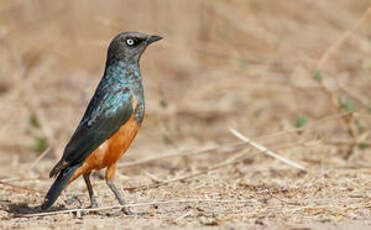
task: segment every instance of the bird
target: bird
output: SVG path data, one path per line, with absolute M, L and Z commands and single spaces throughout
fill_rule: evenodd
M 46 210 L 52 206 L 66 186 L 82 175 L 88 190 L 90 201 L 90 208 L 94 208 L 98 207 L 96 199 L 90 179 L 91 171 L 105 169 L 105 179 L 106 183 L 117 199 L 121 206 L 126 204 L 119 191 L 113 181 L 118 160 L 126 151 L 135 137 L 143 121 L 145 109 L 144 94 L 139 62 L 142 55 L 146 48 L 151 44 L 162 39 L 162 37 L 157 35 L 150 35 L 139 32 L 124 32 L 117 35 L 110 43 L 108 48 L 104 74 L 96 88 L 95 92 L 89 103 L 83 116 L 75 131 L 64 149 L 62 157 L 49 173 L 50 178 L 57 177 L 47 193 L 41 206 L 41 210 Z M 127 206 L 121 210 L 127 215 L 134 214 Z

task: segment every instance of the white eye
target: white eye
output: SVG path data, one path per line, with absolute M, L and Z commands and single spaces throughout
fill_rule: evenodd
M 129 38 L 129 39 L 126 40 L 127 45 L 131 46 L 134 45 L 134 40 Z

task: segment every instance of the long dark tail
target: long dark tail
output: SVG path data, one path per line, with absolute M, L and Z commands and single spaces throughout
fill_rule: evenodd
M 72 176 L 76 170 L 76 169 L 80 167 L 80 165 L 74 165 L 66 168 L 61 171 L 53 184 L 49 190 L 45 197 L 45 200 L 41 208 L 45 210 L 52 206 L 63 190 L 67 185 Z

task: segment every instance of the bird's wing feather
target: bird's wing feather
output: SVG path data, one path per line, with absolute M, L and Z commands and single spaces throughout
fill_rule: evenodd
M 62 159 L 66 164 L 66 166 L 82 163 L 84 159 L 104 142 L 116 133 L 122 125 L 126 123 L 132 115 L 135 109 L 133 102 L 135 99 L 129 88 L 126 87 L 115 90 L 98 90 L 91 100 L 85 113 L 79 125 L 65 149 Z

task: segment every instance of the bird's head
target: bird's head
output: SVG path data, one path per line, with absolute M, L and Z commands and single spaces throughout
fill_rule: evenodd
M 162 37 L 155 35 L 148 35 L 144 33 L 136 32 L 124 32 L 126 33 L 121 33 L 116 36 L 111 42 L 108 49 L 107 60 L 117 59 L 122 61 L 135 63 L 138 62 L 141 56 L 148 45 L 154 42 L 158 41 L 162 39 Z

